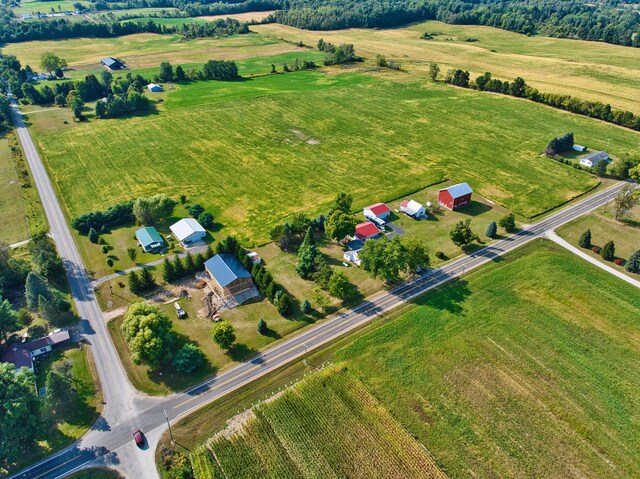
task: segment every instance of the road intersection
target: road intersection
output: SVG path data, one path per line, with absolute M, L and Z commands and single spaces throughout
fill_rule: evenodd
M 80 468 L 96 465 L 114 467 L 129 477 L 141 479 L 158 477 L 154 460 L 154 446 L 165 429 L 167 418 L 174 420 L 298 359 L 306 354 L 415 298 L 490 261 L 497 261 L 502 255 L 536 239 L 541 239 L 545 233 L 607 203 L 623 188 L 624 182 L 591 195 L 502 240 L 446 264 L 440 268 L 426 271 L 419 277 L 388 291 L 380 292 L 353 309 L 326 320 L 287 340 L 264 351 L 248 362 L 240 364 L 185 392 L 160 398 L 144 396 L 137 392 L 130 383 L 110 338 L 99 307 L 67 223 L 43 164 L 26 128 L 14 98 L 10 95 L 15 125 L 50 225 L 52 235 L 65 266 L 85 337 L 91 346 L 104 396 L 105 404 L 102 416 L 85 436 L 73 445 L 14 476 L 21 479 L 58 479 Z M 149 439 L 149 450 L 138 450 L 133 443 L 131 431 L 137 427 L 145 431 Z

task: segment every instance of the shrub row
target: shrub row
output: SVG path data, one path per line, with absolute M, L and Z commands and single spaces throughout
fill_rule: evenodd
M 105 227 L 110 228 L 133 222 L 135 218 L 133 211 L 133 201 L 129 201 L 114 205 L 105 211 L 97 211 L 84 214 L 72 219 L 71 223 L 72 227 L 82 234 L 88 234 L 90 229 L 101 230 Z

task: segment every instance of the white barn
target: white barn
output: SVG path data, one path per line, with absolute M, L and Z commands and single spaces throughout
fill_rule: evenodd
M 413 200 L 405 200 L 401 203 L 400 210 L 407 215 L 413 218 L 417 218 L 426 217 L 426 211 L 425 207 L 421 204 Z
M 147 87 L 148 91 L 153 92 L 160 92 L 164 91 L 163 87 L 160 85 L 153 83 L 151 83 L 147 85 Z
M 187 245 L 202 239 L 206 236 L 206 231 L 195 218 L 184 218 L 169 227 L 175 238 L 182 244 L 186 246 Z

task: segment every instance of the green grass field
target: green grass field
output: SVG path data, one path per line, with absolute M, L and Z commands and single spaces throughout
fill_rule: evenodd
M 640 314 L 640 298 L 636 289 L 549 242 L 533 243 L 420 299 L 415 307 L 397 319 L 362 337 L 336 354 L 335 361 L 345 361 L 348 368 L 399 422 L 430 451 L 448 477 L 635 477 L 640 475 L 640 452 L 636 446 L 640 424 L 636 412 L 640 396 L 636 385 L 640 372 L 640 331 L 637 319 Z
M 33 115 L 35 137 L 71 216 L 145 194 L 160 192 L 197 198 L 214 213 L 225 234 L 235 234 L 258 243 L 266 242 L 271 227 L 299 210 L 314 214 L 325 212 L 337 191 L 344 190 L 354 194 L 356 208 L 372 202 L 392 200 L 446 178 L 456 181 L 468 181 L 479 194 L 526 217 L 537 215 L 591 189 L 598 183 L 595 177 L 538 156 L 552 136 L 572 130 L 578 139 L 596 148 L 610 139 L 610 152 L 617 154 L 638 149 L 637 133 L 528 102 L 499 96 L 421 83 L 399 83 L 359 74 L 328 75 L 322 72 L 300 72 L 231 82 L 199 82 L 181 86 L 163 103 L 166 112 L 128 119 L 94 121 L 63 130 L 47 130 L 43 114 Z
M 245 423 L 241 430 L 229 436 L 215 439 L 208 444 L 209 449 L 202 448 L 190 455 L 196 479 L 221 478 L 265 478 L 332 477 L 366 478 L 375 477 L 408 477 L 445 478 L 424 449 L 401 427 L 363 386 L 338 367 L 332 367 L 311 376 L 268 403 L 257 406 L 253 411 L 254 416 Z
M 56 13 L 63 11 L 75 11 L 76 9 L 74 6 L 75 3 L 80 3 L 86 6 L 90 6 L 89 2 L 70 0 L 56 0 L 52 1 L 26 1 L 20 2 L 19 6 L 14 8 L 13 11 L 18 15 L 26 14 L 35 12 L 46 13 L 51 13 L 52 7 Z
M 26 239 L 29 233 L 29 226 L 27 220 L 25 206 L 17 174 L 11 154 L 8 140 L 3 133 L 0 137 L 0 204 L 2 204 L 2 209 L 0 209 L 0 242 L 11 244 Z
M 133 19 L 123 20 L 122 23 L 134 22 L 134 23 L 151 21 L 159 25 L 168 25 L 181 26 L 190 23 L 205 23 L 208 21 L 198 18 L 194 18 L 190 17 L 184 18 L 169 18 L 147 17 L 142 17 Z
M 277 24 L 251 26 L 252 30 L 279 38 L 315 45 L 320 37 L 335 43 L 354 43 L 357 53 L 372 59 L 379 53 L 399 62 L 403 68 L 426 79 L 430 61 L 440 63 L 443 78 L 448 68 L 462 68 L 471 72 L 472 78 L 489 70 L 498 78 L 510 80 L 522 75 L 528 83 L 545 92 L 575 95 L 580 98 L 601 101 L 640 114 L 640 83 L 636 80 L 640 74 L 640 53 L 638 49 L 596 42 L 522 35 L 490 27 L 463 25 L 452 25 L 431 21 L 394 29 L 354 29 L 325 32 L 301 30 Z M 426 41 L 419 38 L 424 32 L 437 33 L 433 40 Z M 479 40 L 475 42 L 464 41 L 470 38 Z
M 581 217 L 555 230 L 560 236 L 575 246 L 578 246 L 578 241 L 582 233 L 588 229 L 592 231 L 592 244 L 601 247 L 608 241 L 613 240 L 615 244 L 615 254 L 617 258 L 628 259 L 631 254 L 640 249 L 640 206 L 633 207 L 626 221 L 617 221 L 613 219 L 613 208 L 611 204 L 607 207 L 599 209 L 587 215 Z M 608 265 L 624 273 L 624 267 L 616 265 L 612 262 L 604 261 L 599 255 L 594 253 L 589 249 L 584 249 L 585 253 L 599 259 Z M 637 278 L 635 274 L 627 273 L 632 277 Z
M 121 479 L 122 475 L 121 477 L 117 472 L 111 470 L 101 469 L 87 469 L 69 476 L 72 479 Z

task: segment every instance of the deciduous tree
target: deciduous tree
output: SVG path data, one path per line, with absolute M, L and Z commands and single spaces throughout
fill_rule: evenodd
M 188 374 L 199 368 L 203 363 L 205 358 L 203 353 L 197 345 L 193 343 L 188 343 L 179 349 L 174 358 L 172 363 L 176 371 Z
M 429 67 L 429 75 L 432 81 L 437 81 L 438 76 L 440 72 L 440 68 L 438 64 L 436 63 L 431 63 Z
M 172 322 L 167 315 L 161 312 L 154 306 L 144 303 L 136 303 L 129 307 L 121 328 L 126 341 L 132 353 L 132 359 L 137 364 L 144 363 L 156 369 L 163 361 L 171 358 L 171 349 L 173 342 Z
M 334 213 L 329 216 L 325 223 L 325 232 L 327 236 L 337 241 L 341 240 L 346 236 L 354 233 L 357 220 L 353 216 L 346 213 L 342 209 L 337 209 Z
M 514 231 L 515 231 L 516 227 L 515 215 L 512 213 L 508 213 L 499 220 L 499 226 L 503 228 L 506 232 L 510 233 Z
M 233 326 L 229 321 L 220 321 L 213 327 L 211 335 L 213 340 L 220 348 L 225 350 L 229 349 L 231 345 L 235 342 L 236 338 Z
M 20 326 L 18 312 L 15 311 L 7 299 L 3 300 L 0 296 L 0 339 L 6 340 L 9 334 L 18 330 Z
M 470 225 L 471 219 L 467 219 L 465 220 L 461 220 L 456 223 L 452 229 L 449 234 L 452 241 L 456 246 L 463 248 L 470 244 L 474 241 L 478 239 L 478 236 L 472 232 Z

